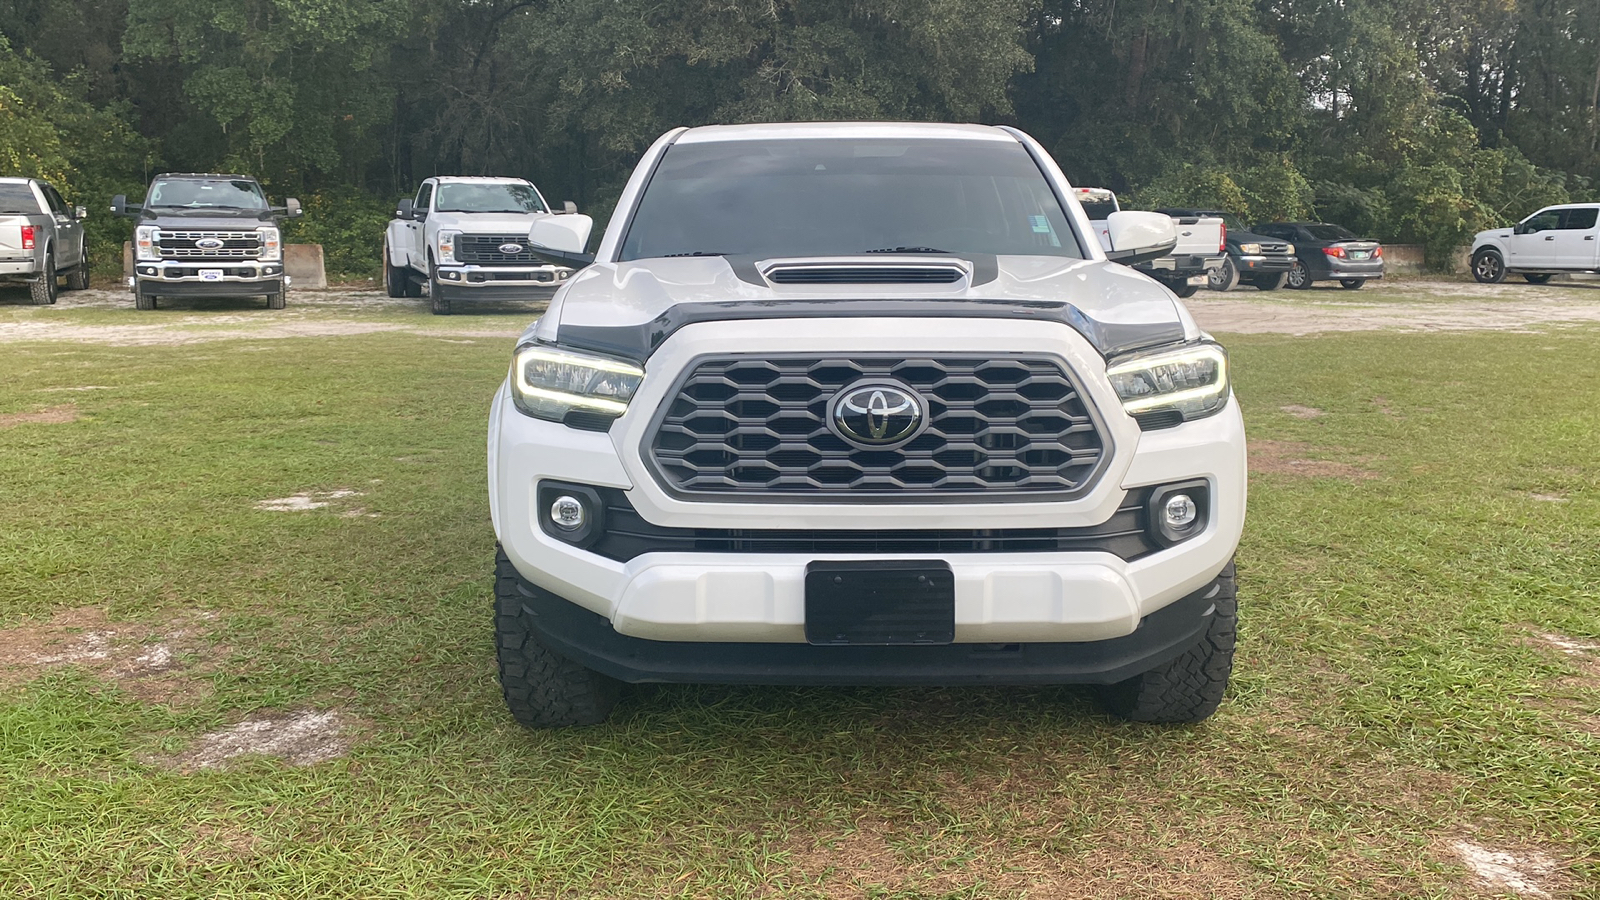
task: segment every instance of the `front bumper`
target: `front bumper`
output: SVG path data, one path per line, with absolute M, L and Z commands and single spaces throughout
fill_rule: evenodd
M 1102 376 L 1104 361 L 1067 326 L 1042 327 L 1022 336 L 1008 323 L 953 319 L 920 328 L 918 352 L 1051 352 L 1083 375 L 1086 391 L 1105 419 L 1114 456 L 1091 490 L 1071 500 L 1004 501 L 980 495 L 910 503 L 689 501 L 668 495 L 638 457 L 653 415 L 679 370 L 701 354 L 736 346 L 748 353 L 779 353 L 821 346 L 844 353 L 880 349 L 878 336 L 905 322 L 858 320 L 857 336 L 840 336 L 834 323 L 823 319 L 757 321 L 685 327 L 660 347 L 631 409 L 605 433 L 578 430 L 518 413 L 503 385 L 491 410 L 489 454 L 491 510 L 497 536 L 514 568 L 534 587 L 597 617 L 616 636 L 651 641 L 805 646 L 805 566 L 816 560 L 924 559 L 948 562 L 955 578 L 955 646 L 1000 643 L 1046 644 L 1108 641 L 1132 636 L 1151 615 L 1208 586 L 1231 558 L 1242 531 L 1246 489 L 1243 423 L 1234 402 L 1216 416 L 1147 433 L 1125 414 Z M 1129 560 L 1101 551 L 913 553 L 648 552 L 625 561 L 610 559 L 551 537 L 539 525 L 538 487 L 545 480 L 621 489 L 640 516 L 652 524 L 675 528 L 902 530 L 949 528 L 991 529 L 1096 526 L 1109 520 L 1132 487 L 1204 480 L 1211 496 L 1207 528 L 1178 545 Z M 595 629 L 573 625 L 571 634 L 594 636 Z M 595 655 L 611 652 L 585 637 Z
M 435 282 L 443 297 L 452 300 L 549 300 L 570 275 L 571 269 L 553 266 L 519 267 L 464 265 L 437 266 Z
M 135 261 L 129 287 L 133 289 L 135 280 L 147 290 L 159 293 L 176 293 L 225 296 L 274 293 L 287 289 L 291 282 L 281 262 L 261 262 L 253 260 L 228 260 L 211 262 L 191 260 L 175 261 L 141 261 Z
M 1273 273 L 1286 272 L 1292 267 L 1294 257 L 1285 254 L 1279 255 L 1239 255 L 1235 257 L 1235 269 L 1242 274 L 1246 274 L 1254 272 L 1269 272 Z

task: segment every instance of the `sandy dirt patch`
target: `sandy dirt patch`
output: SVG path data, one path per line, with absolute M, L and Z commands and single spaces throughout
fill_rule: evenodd
M 185 753 L 160 761 L 170 767 L 185 771 L 222 768 L 232 761 L 244 757 L 264 756 L 277 758 L 292 766 L 308 766 L 345 756 L 349 749 L 352 735 L 359 730 L 351 719 L 338 711 L 307 711 L 257 717 L 202 736 Z
M 59 612 L 46 621 L 0 629 L 0 683 L 23 683 L 59 667 L 77 666 L 112 682 L 141 700 L 160 703 L 191 703 L 209 693 L 209 683 L 201 677 L 226 650 L 212 645 L 201 625 L 204 615 L 186 615 L 164 623 L 111 623 L 100 608 L 82 608 Z
M 1360 481 L 1379 477 L 1376 472 L 1351 462 L 1312 458 L 1312 446 L 1301 442 L 1260 439 L 1251 439 L 1248 444 L 1249 470 L 1252 474 L 1267 474 L 1335 478 L 1351 481 Z
M 76 405 L 66 404 L 27 412 L 0 414 L 0 430 L 28 424 L 66 424 L 76 421 L 80 418 Z
M 1226 293 L 1204 292 L 1184 301 L 1202 327 L 1211 332 L 1306 334 L 1358 331 L 1436 332 L 1498 330 L 1529 331 L 1550 325 L 1600 323 L 1600 286 L 1573 284 L 1543 287 L 1511 284 L 1493 285 L 1446 281 L 1401 281 L 1375 288 L 1385 296 L 1367 302 L 1344 291 Z
M 362 496 L 361 492 L 347 489 L 338 489 L 324 492 L 304 492 L 286 497 L 259 501 L 254 505 L 257 510 L 280 512 L 299 512 L 326 508 L 340 500 Z
M 1296 404 L 1291 404 L 1279 408 L 1284 412 L 1296 418 L 1303 419 L 1312 419 L 1321 417 L 1326 414 L 1323 410 Z
M 1529 851 L 1518 853 L 1494 850 L 1469 840 L 1459 840 L 1451 843 L 1450 849 L 1460 862 L 1469 870 L 1480 887 L 1498 893 L 1510 893 L 1520 897 L 1547 898 L 1566 893 L 1570 885 L 1555 860 L 1541 852 Z

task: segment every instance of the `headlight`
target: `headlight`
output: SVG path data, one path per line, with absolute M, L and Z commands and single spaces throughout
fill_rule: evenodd
M 1244 243 L 1240 245 L 1240 253 L 1246 255 L 1259 255 L 1261 252 L 1261 245 L 1258 243 Z
M 546 345 L 527 345 L 518 349 L 514 355 L 511 380 L 513 399 L 519 410 L 533 417 L 554 421 L 563 421 L 569 412 L 582 411 L 615 418 L 622 415 L 645 374 L 642 368 L 630 362 L 557 349 Z
M 437 261 L 441 264 L 452 264 L 456 262 L 454 255 L 454 243 L 460 232 L 450 231 L 442 231 L 437 235 L 438 245 L 438 254 Z
M 136 230 L 136 251 L 138 260 L 160 260 L 158 244 L 159 238 L 159 228 L 155 226 L 138 226 Z
M 278 227 L 269 227 L 258 228 L 259 239 L 261 246 L 261 253 L 259 259 L 266 261 L 275 261 L 280 260 L 282 255 L 281 236 Z
M 1296 250 L 1295 246 L 1291 243 L 1286 246 L 1286 253 L 1291 256 L 1295 254 Z
M 1227 352 L 1214 343 L 1199 343 L 1178 349 L 1144 355 L 1117 361 L 1106 371 L 1128 415 L 1133 415 L 1160 409 L 1172 409 L 1181 412 L 1186 421 L 1214 414 L 1225 406 L 1230 393 Z

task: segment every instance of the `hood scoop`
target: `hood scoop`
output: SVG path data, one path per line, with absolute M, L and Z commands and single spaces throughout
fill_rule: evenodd
M 771 264 L 762 268 L 762 274 L 772 285 L 950 285 L 969 279 L 971 275 L 970 264 L 963 261 L 891 260 L 856 261 L 831 259 L 800 262 L 788 261 Z

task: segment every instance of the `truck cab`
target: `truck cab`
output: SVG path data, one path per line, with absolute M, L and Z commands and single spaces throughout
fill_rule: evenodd
M 1476 280 L 1482 283 L 1499 283 L 1509 274 L 1520 274 L 1530 283 L 1543 284 L 1556 274 L 1580 272 L 1600 272 L 1600 203 L 1557 205 L 1543 208 L 1512 227 L 1479 232 L 1473 242 L 1472 271 Z
M 248 175 L 177 173 L 160 175 L 152 180 L 142 205 L 130 205 L 124 195 L 113 197 L 112 213 L 135 220 L 133 239 L 133 271 L 127 282 L 139 310 L 154 310 L 161 296 L 220 297 L 265 296 L 269 309 L 283 309 L 291 281 L 285 270 L 280 220 L 301 215 L 299 200 L 288 198 L 284 207 L 271 207 L 259 182 Z
M 529 240 L 529 232 L 535 220 L 577 211 L 569 201 L 561 213 L 553 211 L 535 186 L 525 179 L 497 177 L 437 177 L 424 180 L 414 198 L 401 199 L 384 237 L 384 283 L 389 297 L 420 297 L 426 284 L 433 314 L 448 315 L 456 302 L 487 300 L 548 300 L 573 272 L 571 268 L 550 264 L 533 253 Z

